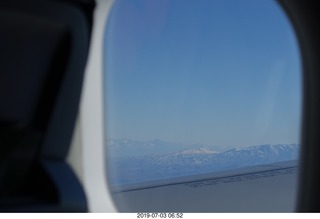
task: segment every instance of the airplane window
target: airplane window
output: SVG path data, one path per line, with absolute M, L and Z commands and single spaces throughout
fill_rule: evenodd
M 299 154 L 301 101 L 301 63 L 298 45 L 291 24 L 277 3 L 273 1 L 240 0 L 163 0 L 159 1 L 141 0 L 130 1 L 118 0 L 114 5 L 105 30 L 104 67 L 104 88 L 106 140 L 106 158 L 107 174 L 111 189 L 140 183 L 165 181 L 211 173 L 217 173 L 244 168 L 281 164 L 296 166 Z

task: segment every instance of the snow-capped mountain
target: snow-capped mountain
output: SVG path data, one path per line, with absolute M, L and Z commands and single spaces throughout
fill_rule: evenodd
M 113 183 L 130 183 L 188 175 L 213 172 L 244 167 L 249 166 L 262 165 L 285 161 L 294 160 L 298 159 L 299 149 L 299 145 L 295 144 L 266 144 L 247 147 L 235 148 L 225 151 L 219 152 L 207 147 L 197 145 L 193 148 L 185 149 L 187 148 L 179 146 L 183 150 L 177 150 L 173 152 L 167 149 L 162 151 L 169 151 L 169 153 L 153 153 L 145 154 L 142 156 L 128 156 L 124 157 L 118 156 L 111 157 L 107 160 L 109 177 Z M 140 148 L 153 147 L 154 150 L 161 145 L 159 144 L 166 145 L 164 141 L 157 140 L 157 145 L 151 141 Z M 172 147 L 180 144 L 169 143 Z M 154 146 L 150 146 L 152 142 Z M 126 147 L 128 148 L 134 145 L 128 146 Z
M 213 154 L 218 153 L 218 152 L 205 148 L 192 148 L 194 149 L 189 149 L 177 152 L 172 154 L 173 155 L 188 155 L 203 154 L 203 155 L 206 154 Z
M 270 145 L 266 144 L 264 145 L 260 145 L 241 148 L 237 148 L 229 150 L 219 154 L 215 159 L 219 166 L 224 167 L 232 168 L 237 167 L 266 164 L 277 162 L 298 159 L 299 147 L 297 144 L 282 144 Z
M 124 138 L 120 139 L 108 139 L 106 142 L 106 152 L 109 157 L 124 157 L 141 156 L 145 156 L 165 154 L 175 153 L 176 152 L 186 150 L 192 150 L 198 148 L 202 148 L 215 151 L 220 152 L 227 149 L 226 147 L 216 146 L 207 146 L 200 144 L 187 144 L 170 142 L 157 139 L 153 140 L 145 141 L 141 141 Z

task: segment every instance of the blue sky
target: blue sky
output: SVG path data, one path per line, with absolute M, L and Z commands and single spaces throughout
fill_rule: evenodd
M 274 1 L 234 0 L 117 0 L 113 8 L 105 32 L 105 47 L 104 51 L 106 132 L 109 138 L 129 138 L 139 140 L 161 139 L 174 142 L 245 146 L 268 143 L 299 143 L 301 96 L 301 67 L 299 51 L 296 40 L 290 25 L 281 9 Z

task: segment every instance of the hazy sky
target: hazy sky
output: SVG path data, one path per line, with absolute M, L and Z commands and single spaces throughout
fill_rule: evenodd
M 106 28 L 105 37 L 105 107 L 107 126 L 107 137 L 112 138 L 130 138 L 138 140 L 160 139 L 170 141 L 188 143 L 199 143 L 215 145 L 233 145 L 244 146 L 267 143 L 299 143 L 301 96 L 301 66 L 298 48 L 294 34 L 284 14 L 275 1 L 237 0 L 117 0 Z

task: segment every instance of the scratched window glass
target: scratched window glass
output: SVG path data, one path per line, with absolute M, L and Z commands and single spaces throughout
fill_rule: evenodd
M 117 0 L 114 5 L 107 23 L 105 34 L 104 65 L 104 87 L 106 164 L 110 185 L 123 185 L 225 171 L 281 162 L 288 162 L 294 167 L 299 156 L 301 100 L 301 61 L 297 41 L 291 25 L 281 8 L 273 1 L 239 0 L 163 0 L 159 1 L 143 0 Z

